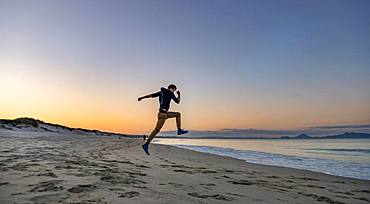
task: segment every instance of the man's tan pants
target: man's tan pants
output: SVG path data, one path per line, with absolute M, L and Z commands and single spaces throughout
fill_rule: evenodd
M 168 113 L 159 112 L 158 115 L 158 120 L 155 128 L 151 133 L 147 141 L 147 143 L 150 143 L 153 138 L 157 135 L 163 126 L 165 122 L 168 118 L 171 118 L 176 117 L 176 121 L 177 129 L 181 129 L 181 114 L 178 112 L 166 112 Z

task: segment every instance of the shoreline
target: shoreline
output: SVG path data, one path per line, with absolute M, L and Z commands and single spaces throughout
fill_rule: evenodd
M 324 140 L 250 140 L 239 139 L 237 140 L 221 139 L 160 139 L 154 140 L 156 143 L 173 145 L 178 147 L 197 151 L 204 152 L 236 158 L 252 163 L 288 167 L 298 169 L 302 169 L 334 175 L 359 179 L 370 180 L 370 168 L 369 157 L 370 139 L 346 139 Z
M 142 140 L 129 138 L 117 139 L 62 133 L 56 134 L 37 132 L 31 137 L 24 137 L 24 131 L 19 138 L 16 131 L 10 134 L 0 130 L 0 203 L 7 203 L 145 203 L 283 203 L 325 204 L 330 203 L 342 204 L 347 203 L 366 203 L 370 201 L 370 181 L 336 176 L 305 170 L 249 163 L 239 159 L 188 150 L 168 145 L 156 144 L 151 145 L 150 149 L 151 155 L 147 157 L 141 148 Z
M 305 170 L 318 173 L 322 173 L 328 175 L 337 176 L 341 177 L 348 178 L 358 179 L 370 182 L 370 177 L 369 179 L 356 177 L 355 175 L 350 176 L 346 176 L 333 173 L 310 169 L 306 167 L 306 168 L 300 167 L 302 168 L 286 165 L 270 164 L 266 163 L 262 163 L 250 161 L 247 160 L 247 158 L 238 158 L 234 156 L 228 155 L 225 153 L 218 153 L 220 152 L 214 153 L 210 152 L 210 150 L 201 150 L 202 148 L 221 149 L 231 149 L 234 151 L 249 153 L 250 152 L 260 154 L 273 155 L 277 155 L 288 158 L 294 158 L 305 159 L 309 160 L 310 159 L 321 160 L 330 161 L 343 164 L 360 165 L 368 165 L 365 163 L 348 162 L 331 159 L 315 158 L 300 156 L 287 155 L 267 152 L 251 150 L 241 150 L 235 149 L 231 147 L 206 146 L 204 145 L 192 145 L 162 144 L 163 145 L 167 145 L 179 148 L 198 152 L 215 155 L 222 156 L 229 158 L 231 158 L 238 159 L 247 163 L 261 165 L 273 166 L 286 168 L 290 168 L 298 170 Z M 160 143 L 155 143 L 158 144 Z
M 246 163 L 249 165 L 253 165 L 269 167 L 274 168 L 282 168 L 281 170 L 285 169 L 289 169 L 293 171 L 304 171 L 310 173 L 318 174 L 322 174 L 328 176 L 337 177 L 345 179 L 352 179 L 367 182 L 369 182 L 369 186 L 370 184 L 370 180 L 350 177 L 341 176 L 327 173 L 315 171 L 304 169 L 300 169 L 291 167 L 279 166 L 266 164 L 254 163 L 246 161 L 245 160 L 229 156 L 224 155 L 220 155 L 211 153 L 198 151 L 184 148 L 178 147 L 174 145 L 160 144 L 156 143 L 155 145 L 171 146 L 172 147 L 184 150 L 195 152 L 208 155 L 217 156 L 221 157 L 225 159 L 234 159 L 239 161 L 240 162 Z

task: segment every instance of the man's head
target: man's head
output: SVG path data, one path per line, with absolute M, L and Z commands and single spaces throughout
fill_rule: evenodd
M 168 90 L 172 91 L 170 92 L 175 92 L 177 88 L 176 86 L 177 85 L 171 84 L 168 86 Z

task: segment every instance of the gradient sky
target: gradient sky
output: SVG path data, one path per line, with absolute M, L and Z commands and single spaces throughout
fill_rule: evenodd
M 184 128 L 200 130 L 214 130 L 228 128 L 289 129 L 327 125 L 370 124 L 370 1 L 366 0 L 299 0 L 279 1 L 253 0 L 210 0 L 194 1 L 154 0 L 110 1 L 34 0 L 30 1 L 0 0 L 0 118 L 33 117 L 47 121 L 71 126 L 127 133 L 148 133 L 155 125 L 158 101 L 149 99 L 138 103 L 137 97 L 156 91 L 170 83 L 175 83 L 183 93 L 181 105 L 172 104 L 172 109 L 183 112 Z M 165 130 L 175 129 L 174 120 L 166 122 Z

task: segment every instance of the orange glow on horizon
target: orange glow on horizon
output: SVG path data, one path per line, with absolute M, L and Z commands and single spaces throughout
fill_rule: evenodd
M 1 62 L 0 67 L 9 67 L 0 74 L 0 118 L 7 118 L 12 119 L 20 117 L 31 117 L 53 123 L 69 126 L 113 132 L 135 134 L 149 134 L 155 125 L 158 105 L 158 99 L 148 99 L 137 103 L 137 98 L 141 92 L 134 90 L 128 86 L 123 86 L 116 88 L 105 87 L 100 83 L 94 83 L 89 87 L 81 86 L 81 81 L 66 83 L 51 73 L 35 72 L 32 67 L 48 65 L 26 65 Z M 318 100 L 303 109 L 301 102 L 271 101 L 263 98 L 244 102 L 242 98 L 233 102 L 231 107 L 230 101 L 222 99 L 215 101 L 205 96 L 195 96 L 185 92 L 183 96 L 183 100 L 180 105 L 172 104 L 172 110 L 182 112 L 184 128 L 195 130 L 219 130 L 224 128 L 291 129 L 320 125 L 339 124 L 363 124 L 370 123 L 370 110 L 366 103 L 359 103 L 354 105 L 350 102 L 342 104 L 323 104 Z M 168 120 L 162 130 L 175 130 L 175 120 Z

